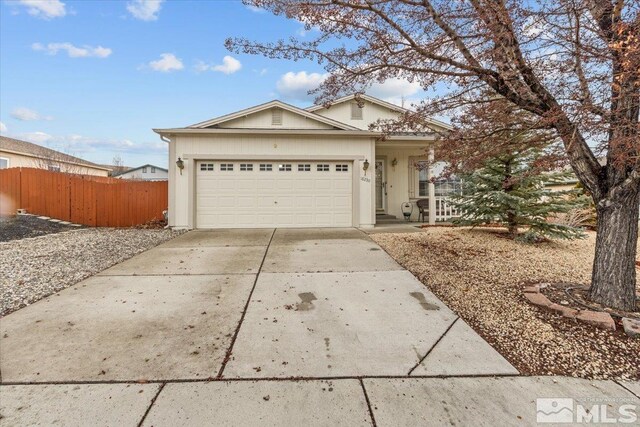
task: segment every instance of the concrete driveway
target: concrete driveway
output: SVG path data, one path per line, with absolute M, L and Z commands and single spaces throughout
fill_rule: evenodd
M 535 378 L 532 384 L 513 383 L 517 370 L 364 233 L 354 229 L 264 229 L 192 231 L 111 268 L 68 289 L 2 319 L 0 340 L 1 414 L 11 425 L 61 422 L 67 425 L 97 424 L 196 425 L 215 419 L 217 425 L 252 424 L 371 425 L 377 417 L 387 426 L 400 419 L 396 413 L 426 408 L 427 399 L 433 403 L 433 377 L 475 377 L 467 382 L 436 383 L 460 398 L 468 390 L 480 389 L 485 376 L 503 376 L 496 382 L 487 383 L 487 387 L 506 388 L 522 402 L 507 410 L 529 412 L 526 403 L 534 389 L 545 394 L 552 385 Z M 604 381 L 601 390 L 592 393 L 606 395 L 615 392 L 632 399 L 631 391 Z M 412 417 L 403 413 L 407 424 L 426 421 L 426 412 Z M 432 408 L 434 416 L 453 414 Z

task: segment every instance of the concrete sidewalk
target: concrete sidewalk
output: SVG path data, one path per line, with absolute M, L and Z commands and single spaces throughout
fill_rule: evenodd
M 144 420 L 144 425 L 300 425 L 356 425 L 360 424 L 395 425 L 471 423 L 470 407 L 481 419 L 473 424 L 508 423 L 515 417 L 521 424 L 535 423 L 535 397 L 616 397 L 637 400 L 638 385 L 581 381 L 572 379 L 520 378 L 516 369 L 363 232 L 353 229 L 267 229 L 192 231 L 111 268 L 68 289 L 3 318 L 0 323 L 0 412 L 2 425 L 50 424 L 56 421 L 65 425 L 135 425 Z

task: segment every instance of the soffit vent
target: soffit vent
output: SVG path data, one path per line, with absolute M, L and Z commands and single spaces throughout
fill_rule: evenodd
M 270 111 L 272 111 L 272 125 L 282 125 L 283 115 L 283 110 L 279 108 L 274 108 Z
M 363 118 L 363 107 L 360 107 L 357 102 L 352 102 L 351 105 L 351 119 L 354 120 L 362 120 Z

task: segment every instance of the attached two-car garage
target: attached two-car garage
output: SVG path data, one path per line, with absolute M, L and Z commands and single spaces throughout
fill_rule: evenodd
M 273 227 L 350 227 L 354 225 L 353 206 L 353 161 L 226 160 L 213 159 L 196 161 L 195 200 L 195 228 L 250 228 Z

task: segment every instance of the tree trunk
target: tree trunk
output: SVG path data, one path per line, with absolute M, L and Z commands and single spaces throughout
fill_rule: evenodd
M 517 237 L 518 233 L 518 224 L 516 220 L 516 216 L 514 212 L 512 211 L 508 211 L 507 214 L 508 233 L 510 237 L 510 238 L 514 239 Z
M 636 188 L 619 200 L 606 206 L 601 203 L 597 205 L 597 232 L 595 254 L 590 292 L 591 299 L 605 306 L 630 311 L 636 311 L 636 257 L 638 233 L 640 190 Z

